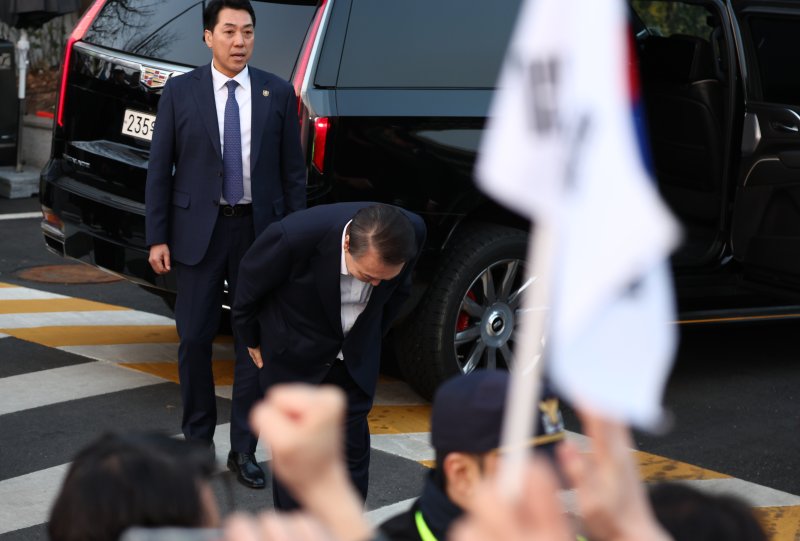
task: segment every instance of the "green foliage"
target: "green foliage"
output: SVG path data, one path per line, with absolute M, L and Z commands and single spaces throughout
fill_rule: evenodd
M 652 34 L 667 36 L 675 34 L 684 34 L 702 37 L 707 39 L 711 30 L 706 21 L 709 12 L 703 6 L 673 2 L 668 2 L 660 0 L 632 0 L 631 5 Z

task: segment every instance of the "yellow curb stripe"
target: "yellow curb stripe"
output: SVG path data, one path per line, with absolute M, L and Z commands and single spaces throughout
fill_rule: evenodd
M 754 508 L 754 511 L 762 526 L 766 530 L 767 538 L 771 541 L 800 541 L 800 506 L 788 506 L 784 507 L 768 507 Z
M 106 311 L 115 310 L 120 311 L 129 310 L 128 308 L 75 298 L 56 298 L 54 299 L 40 299 L 10 300 L 0 301 L 0 314 L 42 313 L 53 312 L 99 311 L 100 310 Z
M 428 468 L 432 469 L 436 466 L 436 461 L 434 460 L 420 460 L 422 461 L 418 461 L 418 463 Z
M 174 343 L 179 341 L 174 325 L 134 325 L 132 326 L 61 326 L 9 329 L 0 329 L 1 332 L 20 339 L 51 347 L 86 345 L 105 345 L 147 343 Z
M 429 420 L 431 409 L 430 405 L 402 406 L 382 406 L 378 405 L 373 407 L 368 417 L 369 426 L 371 434 L 397 434 L 421 432 L 428 432 L 430 428 Z
M 19 286 L 12 284 L 4 283 L 0 282 L 0 288 L 10 288 L 19 287 Z
M 641 476 L 643 480 L 648 482 L 674 480 L 701 480 L 730 478 L 730 476 L 686 463 L 674 460 L 664 457 L 639 451 L 633 451 L 638 462 Z
M 161 363 L 119 363 L 121 366 L 156 376 L 175 383 L 179 383 L 178 366 L 176 362 L 165 362 Z M 212 360 L 212 368 L 215 385 L 233 385 L 233 380 L 235 360 Z

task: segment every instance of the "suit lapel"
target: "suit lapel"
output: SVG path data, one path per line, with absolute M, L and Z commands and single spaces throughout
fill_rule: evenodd
M 262 139 L 272 102 L 272 92 L 266 79 L 261 72 L 255 70 L 250 67 L 251 97 L 251 143 L 250 156 L 251 172 L 256 165 L 259 157 L 259 152 L 262 147 Z
M 341 235 L 344 224 L 339 227 L 333 227 L 323 238 L 318 246 L 318 251 L 312 262 L 312 266 L 315 277 L 315 282 L 324 308 L 325 314 L 331 325 L 338 335 L 342 336 L 341 305 L 340 278 L 341 260 Z
M 216 106 L 210 64 L 208 64 L 195 71 L 194 76 L 196 80 L 194 87 L 194 97 L 198 107 L 199 117 L 202 119 L 217 155 L 221 161 L 222 155 L 220 143 L 219 126 L 216 111 Z

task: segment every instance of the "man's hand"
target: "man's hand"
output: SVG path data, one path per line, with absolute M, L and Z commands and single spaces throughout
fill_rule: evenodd
M 155 273 L 160 275 L 168 273 L 171 269 L 170 252 L 167 244 L 157 244 L 150 247 L 149 258 L 148 260 Z
M 272 457 L 271 466 L 275 475 L 290 491 L 295 498 L 340 541 L 362 541 L 371 537 L 372 529 L 363 517 L 363 503 L 350 481 L 344 459 L 343 435 L 346 401 L 344 393 L 333 385 L 319 387 L 301 384 L 285 384 L 272 387 L 265 400 L 253 409 L 251 415 L 251 427 L 264 438 L 271 448 Z
M 261 349 L 259 345 L 254 348 L 247 347 L 248 351 L 251 358 L 255 365 L 259 368 L 263 368 L 263 361 L 261 353 Z
M 577 493 L 578 512 L 582 517 L 589 539 L 606 541 L 670 541 L 670 537 L 661 527 L 655 518 L 633 454 L 634 443 L 629 429 L 624 425 L 584 411 L 579 411 L 584 433 L 592 439 L 592 453 L 580 453 L 574 442 L 568 441 L 558 447 L 557 453 L 563 472 Z

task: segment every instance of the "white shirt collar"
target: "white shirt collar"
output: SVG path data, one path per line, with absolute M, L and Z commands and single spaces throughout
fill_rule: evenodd
M 212 59 L 211 66 L 212 79 L 215 91 L 222 90 L 225 86 L 225 85 L 231 78 L 225 75 L 216 69 Z M 249 68 L 247 64 L 236 76 L 235 75 L 232 79 L 237 81 L 244 91 L 249 92 L 250 88 Z
M 341 246 L 341 266 L 340 271 L 341 275 L 348 276 L 350 275 L 346 265 L 344 245 L 345 243 L 345 237 L 349 226 L 352 221 L 353 220 L 349 220 L 343 229 L 342 235 Z

